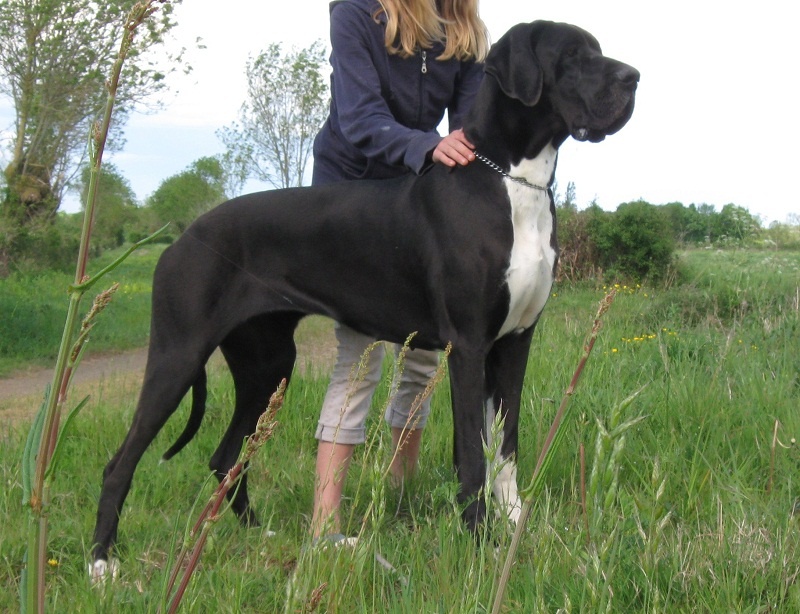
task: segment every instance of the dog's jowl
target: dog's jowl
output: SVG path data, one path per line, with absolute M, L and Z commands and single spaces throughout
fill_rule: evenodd
M 598 43 L 589 33 L 570 25 L 542 21 L 515 26 L 493 46 L 485 63 L 485 76 L 463 130 L 480 160 L 453 171 L 437 165 L 424 175 L 255 193 L 228 201 L 199 218 L 161 257 L 154 274 L 150 344 L 144 382 L 130 431 L 105 470 L 94 536 L 94 576 L 106 574 L 121 512 L 140 458 L 186 394 L 192 390 L 192 408 L 187 428 L 164 457 L 172 457 L 194 436 L 202 421 L 206 392 L 205 363 L 219 347 L 232 373 L 236 395 L 231 422 L 209 464 L 220 478 L 235 463 L 243 440 L 251 431 L 281 379 L 291 376 L 295 358 L 294 329 L 307 314 L 324 314 L 372 337 L 401 343 L 414 331 L 413 346 L 439 350 L 452 343 L 449 362 L 454 430 L 453 451 L 464 521 L 474 531 L 485 518 L 485 502 L 479 494 L 486 482 L 487 468 L 482 449 L 496 413 L 503 424 L 498 436 L 494 492 L 513 521 L 519 514 L 515 467 L 520 399 L 533 330 L 550 292 L 558 256 L 554 202 L 551 190 L 559 147 L 568 137 L 596 143 L 623 127 L 632 114 L 639 74 L 633 67 L 603 56 Z M 243 523 L 257 523 L 244 477 L 231 502 Z

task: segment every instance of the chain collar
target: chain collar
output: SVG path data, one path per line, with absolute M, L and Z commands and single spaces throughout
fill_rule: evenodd
M 477 159 L 481 161 L 491 168 L 511 181 L 529 188 L 550 193 L 549 187 L 545 187 L 528 182 L 527 180 L 521 177 L 516 177 L 511 175 L 505 171 L 498 165 L 489 159 L 477 152 L 473 152 Z

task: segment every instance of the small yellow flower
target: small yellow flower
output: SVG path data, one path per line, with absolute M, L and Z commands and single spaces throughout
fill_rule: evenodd
M 613 353 L 617 353 L 618 351 L 618 349 L 616 348 L 612 348 L 611 352 Z
M 52 558 L 48 560 L 48 565 L 51 567 L 57 567 L 59 564 L 58 560 Z

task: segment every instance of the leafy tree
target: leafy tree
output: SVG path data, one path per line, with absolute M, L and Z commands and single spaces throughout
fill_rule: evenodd
M 224 191 L 228 197 L 232 197 L 241 194 L 244 186 L 248 178 L 248 165 L 246 160 L 242 158 L 240 154 L 229 149 L 217 157 L 221 166 L 225 178 Z
M 710 235 L 710 228 L 709 224 L 715 214 L 703 215 L 699 212 L 696 205 L 691 204 L 687 207 L 679 202 L 672 202 L 661 207 L 667 217 L 674 239 L 680 243 L 704 243 Z
M 717 214 L 714 205 L 704 203 L 697 205 L 689 205 L 696 210 L 699 217 L 698 224 L 704 236 L 704 241 L 709 242 L 713 241 L 718 237 L 719 233 L 717 225 Z
M 768 229 L 763 232 L 764 246 L 773 247 L 779 249 L 787 249 L 796 250 L 800 249 L 800 220 L 796 214 L 790 214 L 787 218 L 787 223 L 774 221 L 769 225 Z
M 180 233 L 199 215 L 225 200 L 225 190 L 226 176 L 220 160 L 215 157 L 205 157 L 197 160 L 184 171 L 164 180 L 156 191 L 147 200 L 146 206 L 154 212 L 160 224 L 172 222 Z
M 570 181 L 567 185 L 566 191 L 561 206 L 565 209 L 577 211 L 577 202 L 576 187 L 574 183 Z
M 711 223 L 707 218 L 714 218 L 713 206 L 711 213 L 704 215 L 698 207 L 694 204 L 689 204 L 684 220 L 685 228 L 685 240 L 697 243 L 706 243 L 710 240 L 711 230 Z
M 761 227 L 759 220 L 751 214 L 743 207 L 732 204 L 725 204 L 718 216 L 718 228 L 720 235 L 735 241 L 741 241 L 753 238 L 757 234 Z
M 95 245 L 102 248 L 118 247 L 125 242 L 125 229 L 135 221 L 137 210 L 135 195 L 129 183 L 112 163 L 104 163 L 98 184 L 96 216 L 92 235 Z M 81 201 L 86 204 L 90 175 L 90 170 L 89 166 L 84 166 L 81 173 L 80 184 Z
M 0 94 L 11 99 L 15 112 L 14 133 L 9 166 L 5 170 L 6 192 L 0 200 L 3 212 L 19 225 L 38 217 L 52 217 L 59 207 L 64 191 L 80 167 L 91 126 L 105 105 L 107 94 L 105 80 L 115 59 L 126 17 L 137 0 L 0 0 Z M 115 116 L 117 138 L 128 112 L 164 87 L 164 74 L 155 65 L 152 50 L 164 42 L 165 36 L 175 24 L 172 18 L 172 5 L 165 0 L 161 10 L 140 29 L 128 54 L 116 95 Z M 178 58 L 166 58 L 174 70 Z
M 293 50 L 284 54 L 280 44 L 272 44 L 255 58 L 248 60 L 246 67 L 248 87 L 248 99 L 241 107 L 239 120 L 217 133 L 227 148 L 229 161 L 237 161 L 247 174 L 276 187 L 301 186 L 314 138 L 326 117 L 329 99 L 327 82 L 321 73 L 325 62 L 325 48 L 320 40 L 298 51 Z

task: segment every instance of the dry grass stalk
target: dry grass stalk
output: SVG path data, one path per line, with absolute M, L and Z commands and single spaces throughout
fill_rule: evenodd
M 502 604 L 516 553 L 532 509 L 534 498 L 543 485 L 543 477 L 564 435 L 562 424 L 572 396 L 593 348 L 602 325 L 602 319 L 613 303 L 617 291 L 613 289 L 600 301 L 594 321 L 582 355 L 551 426 L 534 470 L 530 485 L 522 491 L 523 501 L 521 513 L 497 584 L 498 588 L 493 605 L 492 614 L 499 614 Z
M 251 458 L 272 436 L 277 425 L 275 417 L 283 403 L 287 380 L 283 379 L 275 393 L 271 397 L 266 411 L 260 416 L 254 433 L 246 439 L 238 461 L 228 472 L 213 493 L 190 532 L 187 542 L 182 548 L 177 558 L 168 582 L 166 596 L 172 596 L 168 610 L 170 614 L 176 612 L 184 595 L 192 574 L 196 568 L 211 529 L 221 516 L 220 510 L 227 495 L 236 484 Z M 180 583 L 173 596 L 173 587 L 182 568 L 183 575 Z M 196 539 L 190 551 L 187 545 L 192 539 Z M 188 556 L 188 564 L 183 565 Z

